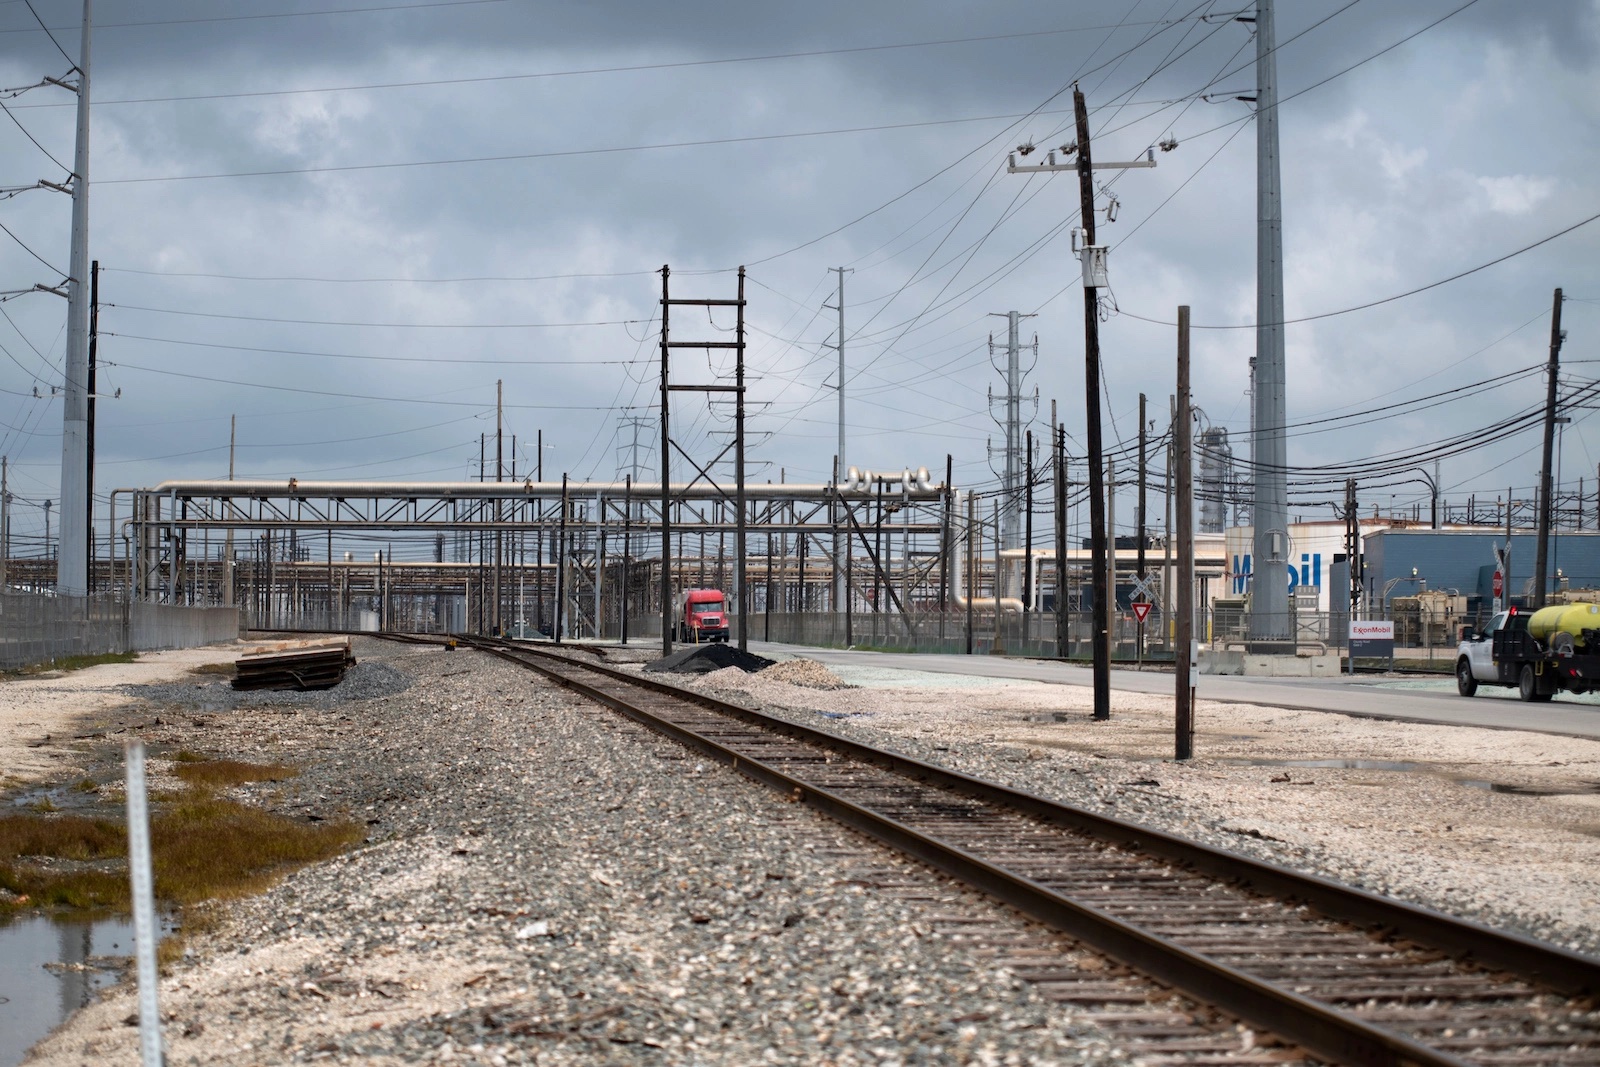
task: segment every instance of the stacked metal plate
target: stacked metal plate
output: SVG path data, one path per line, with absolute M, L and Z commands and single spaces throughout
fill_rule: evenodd
M 236 690 L 314 690 L 330 688 L 342 681 L 346 670 L 356 662 L 347 641 L 342 643 L 247 655 L 237 660 L 232 687 Z

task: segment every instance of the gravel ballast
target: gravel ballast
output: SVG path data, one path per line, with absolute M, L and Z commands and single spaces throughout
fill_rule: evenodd
M 277 1063 L 324 1059 L 378 1063 L 866 1064 L 1126 1062 L 1106 1035 L 937 931 L 937 917 L 955 907 L 987 915 L 988 903 L 957 890 L 936 907 L 878 892 L 850 874 L 851 856 L 882 866 L 881 852 L 814 813 L 612 715 L 545 686 L 526 672 L 483 656 L 361 643 L 362 666 L 385 667 L 410 681 L 370 700 L 345 700 L 336 689 L 290 701 L 245 693 L 231 711 L 207 710 L 214 694 L 191 687 L 168 694 L 147 741 L 301 764 L 301 778 L 253 794 L 276 809 L 322 819 L 347 815 L 369 822 L 371 843 L 340 859 L 295 873 L 262 897 L 219 907 L 216 929 L 194 937 L 161 986 L 170 1064 Z M 135 1000 L 125 987 L 90 1007 L 36 1049 L 30 1064 L 136 1063 Z M 939 881 L 909 864 L 905 876 Z
M 1088 688 L 872 668 L 838 668 L 826 679 L 812 667 L 802 686 L 761 674 L 719 671 L 688 683 L 769 714 L 1230 850 L 1600 956 L 1600 742 L 1558 735 L 1406 723 L 1206 701 L 1197 706 L 1196 759 L 1174 761 L 1171 699 L 1114 690 L 1111 721 L 1094 722 Z

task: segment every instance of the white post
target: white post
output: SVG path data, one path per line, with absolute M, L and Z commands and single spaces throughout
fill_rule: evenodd
M 152 865 L 146 792 L 144 744 L 140 739 L 125 742 L 126 776 L 126 803 L 130 874 L 135 935 L 141 1057 L 143 1067 L 162 1067 L 163 1062 L 157 982 L 156 951 L 157 930 L 154 911 Z

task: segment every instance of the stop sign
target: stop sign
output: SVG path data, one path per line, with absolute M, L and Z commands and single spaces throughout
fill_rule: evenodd
M 1493 572 L 1492 581 L 1492 595 L 1498 597 L 1502 595 L 1503 589 L 1503 575 L 1501 571 L 1497 570 Z

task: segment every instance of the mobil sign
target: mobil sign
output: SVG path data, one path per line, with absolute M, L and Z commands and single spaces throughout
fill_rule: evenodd
M 1235 596 L 1244 596 L 1250 592 L 1250 583 L 1253 576 L 1253 531 L 1247 527 L 1236 527 L 1227 531 L 1225 542 L 1228 568 L 1229 592 Z M 1303 531 L 1296 530 L 1291 541 L 1304 550 L 1291 552 L 1286 563 L 1288 589 L 1292 592 L 1300 587 L 1319 588 L 1324 585 L 1323 566 L 1324 553 L 1322 544 L 1308 543 Z

